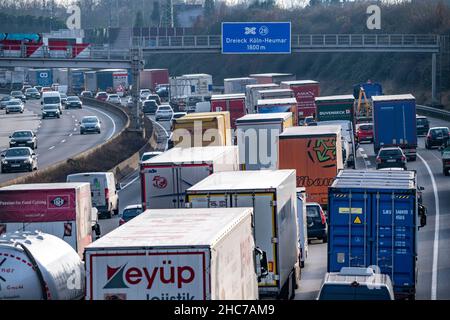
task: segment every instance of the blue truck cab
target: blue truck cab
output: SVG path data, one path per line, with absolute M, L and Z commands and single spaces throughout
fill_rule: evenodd
M 328 205 L 329 227 L 328 258 L 327 272 L 339 272 L 344 267 L 365 267 L 374 266 L 379 269 L 380 273 L 388 275 L 392 281 L 396 298 L 402 298 L 415 299 L 417 276 L 417 233 L 422 224 L 419 218 L 416 175 L 415 171 L 381 171 L 369 170 L 365 171 L 343 170 L 337 176 L 329 191 Z
M 408 159 L 416 161 L 417 138 L 416 121 L 416 104 L 415 97 L 410 94 L 404 94 L 400 95 L 372 96 L 373 108 L 372 114 L 374 126 L 374 149 L 376 155 L 382 147 L 401 147 Z

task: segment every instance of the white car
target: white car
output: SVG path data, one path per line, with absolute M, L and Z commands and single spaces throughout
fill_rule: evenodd
M 6 103 L 6 107 L 5 108 L 6 114 L 19 112 L 17 113 L 23 113 L 24 111 L 24 105 L 21 99 L 11 99 Z
M 121 98 L 116 94 L 109 94 L 106 100 L 106 102 L 112 103 L 113 104 L 120 105 L 121 103 Z
M 151 93 L 150 89 L 141 89 L 140 92 L 139 96 L 140 96 L 141 101 L 142 101 L 146 100 L 149 95 L 151 95 Z
M 160 105 L 157 110 L 155 114 L 155 119 L 156 121 L 161 120 L 170 120 L 172 119 L 173 111 L 172 107 L 169 105 Z

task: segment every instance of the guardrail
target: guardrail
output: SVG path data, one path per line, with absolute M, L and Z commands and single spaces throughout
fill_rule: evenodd
M 450 111 L 437 109 L 438 108 L 428 107 L 430 106 L 417 105 L 416 108 L 418 113 L 424 115 L 433 117 L 448 121 L 450 121 Z

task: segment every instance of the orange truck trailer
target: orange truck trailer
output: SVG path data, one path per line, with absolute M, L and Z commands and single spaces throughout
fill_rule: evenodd
M 278 165 L 279 169 L 295 169 L 297 176 L 297 187 L 305 187 L 307 200 L 309 202 L 318 202 L 325 210 L 328 203 L 328 188 L 333 182 L 339 170 L 343 169 L 341 138 L 341 131 L 339 126 L 329 125 L 331 126 L 306 126 L 286 128 L 279 136 Z

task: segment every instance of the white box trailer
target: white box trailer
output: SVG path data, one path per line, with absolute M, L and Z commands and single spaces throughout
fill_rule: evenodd
M 303 187 L 299 187 L 296 189 L 297 201 L 297 217 L 298 225 L 299 245 L 300 253 L 299 259 L 301 268 L 304 268 L 308 255 L 308 244 L 307 223 L 306 200 L 306 189 Z
M 259 100 L 259 95 L 258 91 L 260 90 L 269 89 L 279 88 L 279 85 L 278 85 L 274 83 L 270 83 L 266 84 L 257 84 L 247 85 L 246 88 L 245 92 L 246 96 L 246 103 L 247 113 L 256 113 L 256 109 L 258 98 Z
M 35 231 L 24 231 L 20 232 L 7 233 L 0 236 L 0 300 L 79 300 L 84 298 L 85 292 L 85 266 L 78 254 L 68 243 L 53 235 Z
M 212 80 L 212 76 L 208 74 L 186 74 L 184 75 L 170 78 L 170 97 L 173 98 L 185 97 L 194 96 L 198 96 L 207 97 L 212 95 L 212 87 L 213 83 Z
M 248 85 L 253 84 L 257 84 L 257 80 L 253 78 L 247 77 L 242 77 L 240 78 L 228 78 L 224 79 L 224 94 L 228 94 L 245 93 L 246 87 Z
M 258 300 L 257 275 L 255 271 L 255 249 L 252 224 L 252 208 L 212 209 L 176 209 L 148 210 L 90 245 L 86 250 L 86 271 L 87 283 L 86 300 L 109 300 L 113 299 L 136 300 Z
M 141 194 L 142 204 L 145 209 L 156 209 L 183 208 L 185 201 L 185 190 L 192 186 L 214 172 L 239 170 L 238 157 L 238 151 L 236 146 L 215 146 L 211 147 L 174 148 L 167 151 L 162 154 L 142 163 L 140 172 L 141 180 Z
M 187 197 L 188 206 L 195 208 L 253 207 L 254 211 L 255 239 L 256 245 L 267 254 L 268 275 L 260 280 L 259 285 L 260 296 L 267 296 L 285 299 L 292 299 L 295 294 L 298 262 L 298 250 L 296 186 L 296 175 L 295 170 L 262 170 L 258 171 L 221 172 L 211 175 L 187 190 Z
M 92 242 L 92 229 L 96 229 L 97 236 L 100 232 L 97 222 L 97 210 L 91 205 L 91 192 L 89 183 L 48 183 L 46 184 L 19 184 L 0 188 L 0 234 L 4 232 L 27 231 L 33 231 L 38 230 L 53 235 L 62 239 L 72 246 L 82 258 L 85 246 Z
M 237 143 L 239 150 L 239 163 L 242 170 L 252 170 L 269 169 L 273 170 L 277 169 L 278 151 L 278 135 L 283 132 L 286 128 L 293 126 L 293 115 L 288 111 L 283 113 L 275 113 L 253 114 L 246 115 L 236 120 L 236 131 Z

